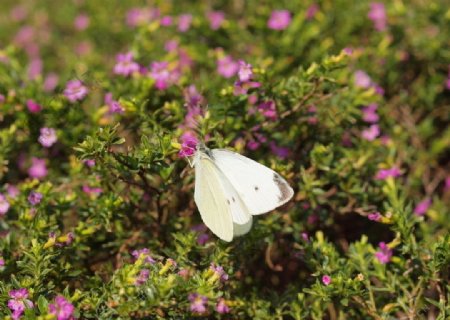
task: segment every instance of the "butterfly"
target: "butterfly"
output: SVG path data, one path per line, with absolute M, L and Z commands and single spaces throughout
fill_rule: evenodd
M 209 149 L 199 143 L 193 156 L 193 161 L 191 165 L 195 167 L 195 186 L 194 199 L 204 223 L 216 236 L 225 241 L 231 241 L 233 237 L 243 235 L 250 231 L 254 215 L 266 213 L 288 202 L 294 194 L 293 190 L 283 177 L 271 169 L 235 152 L 224 149 Z

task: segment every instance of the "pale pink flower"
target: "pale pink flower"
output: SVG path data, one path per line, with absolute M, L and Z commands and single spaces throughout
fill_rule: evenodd
M 238 72 L 239 68 L 239 64 L 237 61 L 233 60 L 231 56 L 224 56 L 217 61 L 217 72 L 222 76 L 226 78 L 230 78 L 234 76 Z
M 8 211 L 10 207 L 10 205 L 5 196 L 1 193 L 0 194 L 0 217 L 5 215 Z
M 45 159 L 35 158 L 37 157 L 32 157 L 31 162 L 32 160 L 32 164 L 30 168 L 28 169 L 28 173 L 30 177 L 40 179 L 44 178 L 48 173 Z
M 377 259 L 381 264 L 387 264 L 391 259 L 393 252 L 392 254 L 392 249 L 389 248 L 384 242 L 380 242 L 379 245 L 380 250 L 375 253 L 375 256 Z
M 287 10 L 274 10 L 271 14 L 271 15 L 268 21 L 267 25 L 270 29 L 277 30 L 283 30 L 287 28 L 291 22 L 292 18 L 290 12 Z
M 384 31 L 387 27 L 387 17 L 385 7 L 383 3 L 379 2 L 374 2 L 370 3 L 370 10 L 368 14 L 368 18 L 373 21 L 375 29 L 378 31 Z
M 38 139 L 39 143 L 43 146 L 47 148 L 51 147 L 55 142 L 56 144 L 57 138 L 55 129 L 51 128 L 47 128 L 45 127 L 40 129 L 40 135 Z
M 322 281 L 324 285 L 328 286 L 331 282 L 331 277 L 329 275 L 325 275 L 322 277 Z
M 193 18 L 191 14 L 183 14 L 178 17 L 178 30 L 181 32 L 185 32 L 189 30 L 191 25 L 192 21 Z
M 116 57 L 116 65 L 114 66 L 114 70 L 113 70 L 115 74 L 120 75 L 128 76 L 134 73 L 139 71 L 140 67 L 139 64 L 134 61 L 132 52 L 128 52 L 123 54 L 118 54 Z
M 361 134 L 361 136 L 365 139 L 369 141 L 372 141 L 376 139 L 380 134 L 380 129 L 378 125 L 377 124 L 373 124 L 368 128 L 363 130 Z
M 71 80 L 67 82 L 64 92 L 65 97 L 72 103 L 81 100 L 83 100 L 86 95 L 87 95 L 89 91 L 87 87 L 83 85 L 83 84 L 80 80 L 76 79 L 75 80 Z
M 432 201 L 430 198 L 426 198 L 419 202 L 414 209 L 414 214 L 418 216 L 421 216 L 425 214 L 428 210 L 432 203 Z
M 88 15 L 83 13 L 84 14 L 79 14 L 79 15 L 75 17 L 74 24 L 75 29 L 79 31 L 83 31 L 83 30 L 87 29 L 90 23 L 90 19 Z
M 223 12 L 221 11 L 213 11 L 207 13 L 207 19 L 208 19 L 210 23 L 210 27 L 212 30 L 216 30 L 220 28 L 222 25 L 225 19 L 225 16 Z

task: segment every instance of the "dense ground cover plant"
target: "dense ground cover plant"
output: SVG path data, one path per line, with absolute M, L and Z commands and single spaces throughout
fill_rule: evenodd
M 9 319 L 215 318 L 248 319 L 448 319 L 450 246 L 449 227 L 450 175 L 448 161 L 450 142 L 449 116 L 450 54 L 448 45 L 450 12 L 445 1 L 316 1 L 151 1 L 98 1 L 3 1 L 0 21 L 0 316 Z M 218 240 L 202 224 L 193 200 L 194 176 L 185 159 L 196 139 L 204 139 L 210 147 L 230 147 L 282 173 L 294 188 L 295 198 L 281 209 L 257 218 L 251 232 L 229 243 Z

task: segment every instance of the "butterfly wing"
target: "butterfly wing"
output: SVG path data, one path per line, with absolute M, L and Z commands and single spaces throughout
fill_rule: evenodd
M 271 169 L 237 153 L 228 150 L 220 149 L 213 149 L 210 153 L 215 165 L 218 167 L 238 193 L 251 214 L 256 215 L 268 212 L 284 204 L 291 199 L 294 193 L 292 189 L 283 177 Z
M 227 178 L 209 157 L 200 155 L 195 164 L 195 188 L 194 199 L 201 215 L 203 221 L 212 232 L 224 241 L 231 241 L 234 235 L 240 235 L 246 233 L 250 229 L 252 222 L 252 218 L 248 210 L 237 192 Z

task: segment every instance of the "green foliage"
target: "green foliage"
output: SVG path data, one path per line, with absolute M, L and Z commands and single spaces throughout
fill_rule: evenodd
M 8 319 L 15 317 L 8 301 L 24 303 L 22 319 L 56 319 L 53 309 L 59 296 L 74 306 L 73 317 L 81 319 L 314 319 L 445 319 L 449 318 L 450 214 L 450 177 L 447 158 L 450 150 L 448 48 L 450 14 L 444 1 L 385 2 L 387 26 L 379 31 L 368 16 L 372 3 L 320 0 L 313 15 L 308 1 L 220 1 L 213 5 L 206 1 L 157 1 L 154 8 L 143 2 L 103 1 L 96 0 L 55 3 L 48 1 L 17 3 L 5 0 L 0 27 L 0 211 L 0 272 L 0 317 Z M 251 232 L 226 244 L 204 228 L 193 198 L 194 172 L 180 154 L 185 133 L 195 134 L 210 147 L 231 148 L 283 174 L 296 192 L 291 202 L 269 214 L 256 217 Z M 218 73 L 218 61 L 226 56 L 252 64 L 252 83 L 236 84 L 238 74 L 228 78 Z M 113 72 L 117 53 L 131 52 L 142 71 L 123 76 Z M 273 10 L 288 9 L 293 19 L 285 30 L 271 30 L 266 24 Z M 167 62 L 166 69 L 175 79 L 164 88 L 152 74 L 153 62 Z M 88 91 L 87 96 L 72 102 L 67 96 L 67 82 L 78 78 Z M 55 128 L 58 142 L 46 148 L 38 140 L 42 128 Z M 218 29 L 211 28 L 207 15 L 211 10 L 223 10 L 226 19 Z M 179 15 L 192 13 L 192 23 L 186 33 L 178 30 Z M 29 171 L 40 158 L 49 172 L 38 178 Z M 90 18 L 88 27 L 77 29 L 74 20 L 82 12 Z M 131 9 L 137 7 L 144 20 L 126 21 Z M 368 121 L 366 108 L 375 104 L 377 119 Z M 26 288 L 29 296 L 14 299 L 11 291 Z M 381 133 L 367 139 L 367 130 L 376 123 Z M 37 55 L 44 68 L 30 77 Z M 31 192 L 41 193 L 41 201 L 33 205 L 29 199 Z M 54 87 L 47 88 L 51 72 L 60 77 Z M 275 116 L 263 112 L 263 103 L 274 105 Z M 161 26 L 161 16 L 173 17 L 172 26 Z M 124 110 L 113 112 L 107 94 Z M 368 85 L 361 84 L 361 71 L 370 76 Z M 206 311 L 195 311 L 195 296 Z M 384 170 L 398 170 L 389 177 L 380 177 Z M 227 315 L 217 305 L 222 302 L 230 309 Z M 43 108 L 33 112 L 29 99 Z M 160 16 L 144 16 L 158 7 Z

